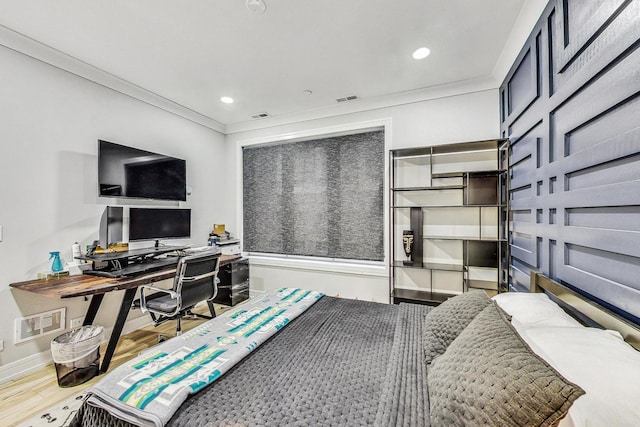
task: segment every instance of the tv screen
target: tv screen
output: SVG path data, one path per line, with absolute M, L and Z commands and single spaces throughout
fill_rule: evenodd
M 129 208 L 129 241 L 148 240 L 157 240 L 171 238 L 189 238 L 191 233 L 191 209 L 141 208 Z
M 118 197 L 186 201 L 186 164 L 185 160 L 105 141 L 99 139 L 98 173 L 99 195 L 105 197 Z

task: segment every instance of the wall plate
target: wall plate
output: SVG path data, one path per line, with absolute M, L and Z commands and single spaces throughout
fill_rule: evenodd
M 57 309 L 20 318 L 15 318 L 14 343 L 18 344 L 27 341 L 64 330 L 66 323 L 66 308 Z

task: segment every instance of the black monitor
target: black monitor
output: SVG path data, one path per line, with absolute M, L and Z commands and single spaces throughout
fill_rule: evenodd
M 99 195 L 105 197 L 118 197 L 186 201 L 186 164 L 185 160 L 131 147 L 100 140 L 98 148 L 98 171 Z
M 123 207 L 115 206 L 107 206 L 104 211 L 101 218 L 99 232 L 99 244 L 101 248 L 108 249 L 109 245 L 122 242 L 123 238 Z
M 156 247 L 160 239 L 168 239 L 191 238 L 191 209 L 156 208 L 129 208 L 129 241 L 156 240 Z

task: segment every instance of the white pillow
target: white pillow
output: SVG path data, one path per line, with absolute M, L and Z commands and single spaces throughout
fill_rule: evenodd
M 498 294 L 492 298 L 498 305 L 502 309 L 512 317 L 512 324 L 519 333 L 524 328 L 545 326 L 568 327 L 583 327 L 580 323 L 569 315 L 563 310 L 544 293 L 531 293 L 510 292 Z
M 640 395 L 640 353 L 626 343 L 618 332 L 584 327 L 532 327 L 519 332 L 522 337 L 538 355 L 546 361 L 568 380 L 580 386 L 586 393 L 575 401 L 561 425 L 572 425 L 577 427 L 590 426 L 627 426 L 638 425 L 640 418 L 640 406 L 638 402 Z

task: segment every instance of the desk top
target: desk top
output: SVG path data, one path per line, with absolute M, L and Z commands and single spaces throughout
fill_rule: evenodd
M 69 276 L 55 279 L 43 280 L 34 280 L 22 282 L 11 283 L 9 287 L 39 294 L 47 297 L 68 298 L 106 293 L 112 291 L 128 289 L 175 277 L 175 266 L 170 269 L 158 271 L 134 277 L 111 278 L 84 275 Z M 230 263 L 242 258 L 240 255 L 221 255 L 220 260 L 220 266 Z

